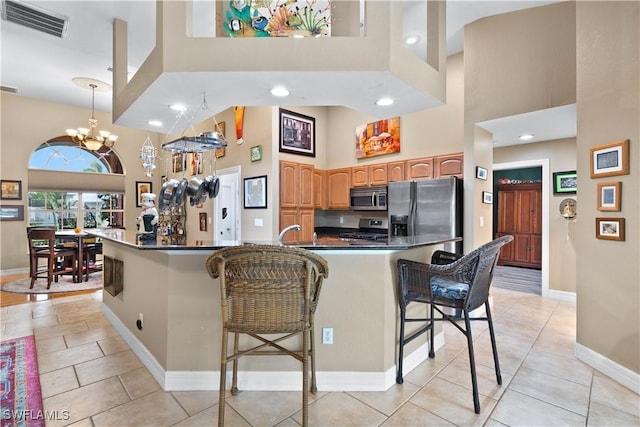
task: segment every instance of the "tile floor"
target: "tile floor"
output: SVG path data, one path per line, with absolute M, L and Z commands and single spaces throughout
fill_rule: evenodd
M 394 386 L 383 392 L 318 392 L 311 400 L 309 419 L 313 426 L 440 426 L 454 425 L 517 426 L 640 426 L 640 397 L 573 357 L 575 340 L 575 305 L 533 295 L 494 288 L 492 292 L 498 347 L 503 373 L 503 386 L 496 385 L 486 322 L 479 322 L 474 331 L 482 411 L 478 416 L 473 411 L 466 347 L 463 335 L 447 324 L 445 330 L 446 345 L 437 352 L 435 359 L 428 360 L 406 375 L 404 384 Z M 3 307 L 1 327 L 2 339 L 35 334 L 45 410 L 68 411 L 69 419 L 47 422 L 48 426 L 66 425 L 81 426 L 208 426 L 217 424 L 217 392 L 164 392 L 134 354 L 100 313 L 101 292 L 92 294 Z M 245 391 L 227 399 L 226 422 L 227 426 L 300 426 L 300 392 L 257 392 Z

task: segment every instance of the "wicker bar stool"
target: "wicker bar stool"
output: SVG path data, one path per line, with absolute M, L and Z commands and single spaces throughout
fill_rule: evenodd
M 314 318 L 323 279 L 329 275 L 327 261 L 312 252 L 299 248 L 261 245 L 249 245 L 222 249 L 212 254 L 205 264 L 210 277 L 220 279 L 220 287 L 223 330 L 222 336 L 218 426 L 224 426 L 226 378 L 227 363 L 233 361 L 233 369 L 231 393 L 237 394 L 238 359 L 243 356 L 260 356 L 289 355 L 302 362 L 303 377 L 302 392 L 303 425 L 308 426 L 308 391 L 317 391 L 315 369 Z M 239 334 L 246 334 L 259 341 L 258 345 L 245 349 L 239 349 Z M 302 333 L 302 349 L 291 349 L 284 347 L 283 341 Z M 234 336 L 233 352 L 228 355 L 228 337 L 231 332 Z M 309 361 L 311 365 L 311 385 L 309 385 Z M 268 338 L 263 335 L 274 335 Z

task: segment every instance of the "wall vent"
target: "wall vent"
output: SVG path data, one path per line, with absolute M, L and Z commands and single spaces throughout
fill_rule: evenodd
M 35 30 L 61 38 L 65 37 L 68 21 L 68 17 L 22 2 L 11 0 L 2 0 L 2 19 L 8 22 L 12 22 Z
M 10 93 L 12 94 L 16 94 L 18 93 L 18 89 L 14 87 L 2 85 L 0 85 L 0 92 Z

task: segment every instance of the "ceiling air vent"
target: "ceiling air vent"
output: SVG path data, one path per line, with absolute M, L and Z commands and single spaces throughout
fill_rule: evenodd
M 15 87 L 10 86 L 0 85 L 0 92 L 10 93 L 12 94 L 16 94 L 18 93 L 18 89 Z
M 29 28 L 61 38 L 65 37 L 68 21 L 68 17 L 25 3 L 12 0 L 2 0 L 2 19 L 8 22 L 12 22 Z

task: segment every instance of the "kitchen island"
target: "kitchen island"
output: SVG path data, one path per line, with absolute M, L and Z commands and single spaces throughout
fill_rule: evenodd
M 204 262 L 218 248 L 248 244 L 278 244 L 274 242 L 242 241 L 196 241 L 181 245 L 164 245 L 154 242 L 141 244 L 135 233 L 118 230 L 104 230 L 93 233 L 103 238 L 103 255 L 123 262 L 123 292 L 113 296 L 105 292 L 103 298 L 104 314 L 165 390 L 217 390 L 219 381 L 221 326 L 219 283 L 207 275 Z M 385 390 L 395 383 L 398 325 L 396 262 L 399 257 L 426 262 L 443 243 L 460 239 L 433 235 L 391 238 L 386 241 L 343 241 L 336 239 L 321 239 L 317 242 L 300 242 L 290 245 L 312 250 L 326 259 L 329 266 L 329 276 L 324 282 L 315 318 L 318 390 Z M 240 359 L 239 387 L 244 390 L 300 390 L 300 364 L 291 358 L 262 357 Z M 405 373 L 427 358 L 425 334 L 422 339 L 417 339 L 406 348 Z M 333 344 L 321 344 L 322 327 L 333 328 Z M 440 333 L 435 344 L 442 344 Z

